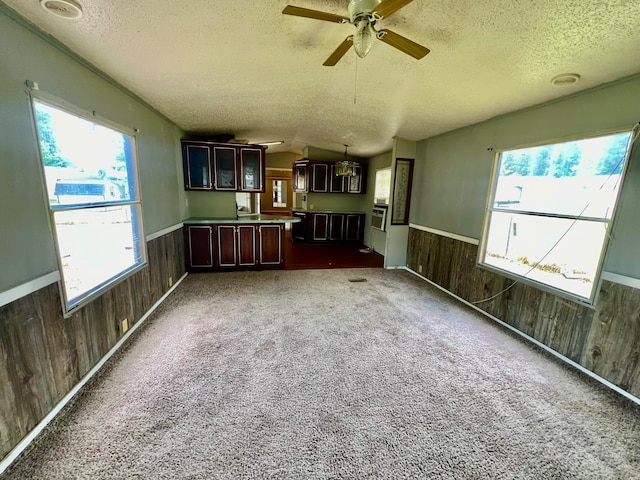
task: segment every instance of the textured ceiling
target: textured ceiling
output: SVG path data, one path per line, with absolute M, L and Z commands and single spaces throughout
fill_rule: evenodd
M 196 133 L 231 133 L 254 142 L 285 139 L 286 144 L 268 151 L 299 151 L 306 145 L 340 152 L 347 143 L 351 154 L 370 156 L 389 150 L 394 136 L 417 140 L 640 72 L 640 28 L 640 0 L 416 0 L 379 24 L 432 49 L 420 62 L 377 40 L 367 58 L 358 60 L 353 49 L 333 68 L 321 64 L 355 27 L 280 14 L 289 4 L 348 16 L 346 0 L 235 0 L 231 1 L 191 0 L 187 2 L 160 0 L 81 0 L 85 15 L 77 20 L 63 20 L 44 11 L 37 0 L 2 0 L 10 7 L 131 90 L 186 131 Z M 571 87 L 553 87 L 550 78 L 568 72 L 581 74 L 581 83 Z

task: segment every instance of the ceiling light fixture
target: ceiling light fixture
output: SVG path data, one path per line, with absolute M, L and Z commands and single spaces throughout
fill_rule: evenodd
M 573 73 L 569 73 L 567 74 L 562 74 L 558 75 L 551 80 L 552 85 L 561 87 L 570 86 L 577 84 L 580 80 L 580 75 Z
M 265 146 L 271 146 L 280 145 L 284 143 L 284 141 L 270 141 L 268 142 L 262 142 L 258 143 L 258 145 Z
M 368 54 L 372 47 L 374 39 L 375 39 L 377 34 L 373 27 L 372 23 L 368 17 L 363 17 L 356 22 L 357 31 L 353 38 L 353 43 L 356 53 L 360 58 L 364 58 Z
M 40 0 L 40 4 L 44 10 L 54 15 L 67 19 L 75 19 L 80 18 L 83 14 L 82 6 L 74 0 Z
M 336 162 L 334 171 L 336 176 L 357 176 L 356 167 L 357 166 L 356 162 L 350 161 L 347 158 L 347 150 L 348 146 L 345 143 L 344 160 Z

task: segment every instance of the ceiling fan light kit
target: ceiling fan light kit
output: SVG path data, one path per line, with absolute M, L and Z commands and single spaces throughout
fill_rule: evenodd
M 351 0 L 348 7 L 350 18 L 339 15 L 293 6 L 288 6 L 283 10 L 283 14 L 303 17 L 337 23 L 349 23 L 355 26 L 357 30 L 355 34 L 348 36 L 328 58 L 322 65 L 327 66 L 334 66 L 348 51 L 353 45 L 357 55 L 361 58 L 365 57 L 371 49 L 375 38 L 417 59 L 421 59 L 431 51 L 429 49 L 387 29 L 378 31 L 374 28 L 378 21 L 388 17 L 404 6 L 412 2 L 414 0 Z

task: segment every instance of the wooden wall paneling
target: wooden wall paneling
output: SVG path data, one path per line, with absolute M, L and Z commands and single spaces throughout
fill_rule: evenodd
M 526 284 L 518 283 L 494 299 L 475 305 L 480 309 L 505 322 L 636 396 L 640 396 L 640 290 L 604 281 L 595 310 Z M 511 279 L 474 265 L 478 246 L 432 233 L 410 228 L 407 257 L 409 268 L 417 272 L 422 266 L 422 275 L 471 303 L 494 296 L 513 283 Z
M 3 387 L 0 396 L 2 416 L 0 420 L 0 448 L 5 452 L 13 447 L 72 387 L 78 381 L 78 375 L 62 315 L 58 286 L 54 284 L 0 308 L 0 342 L 2 354 L 0 358 L 0 372 Z
M 591 327 L 582 357 L 582 363 L 585 367 L 640 398 L 640 290 L 603 280 L 598 302 Z
M 174 283 L 180 279 L 185 271 L 182 231 L 178 230 L 148 243 L 149 265 L 106 292 L 66 319 L 62 316 L 60 293 L 57 283 L 50 285 L 0 308 L 0 380 L 3 387 L 0 391 L 0 457 L 5 456 L 96 364 L 117 342 L 123 335 L 121 324 L 122 319 L 128 318 L 130 327 L 144 315 L 168 290 L 168 275 L 172 275 Z

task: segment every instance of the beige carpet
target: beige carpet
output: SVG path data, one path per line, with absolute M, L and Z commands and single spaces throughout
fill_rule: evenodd
M 8 473 L 7 479 L 374 479 L 440 478 L 445 479 L 640 479 L 640 408 L 534 348 L 409 273 L 376 269 L 201 274 L 189 276 L 108 367 L 42 436 L 35 448 Z

